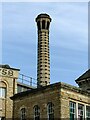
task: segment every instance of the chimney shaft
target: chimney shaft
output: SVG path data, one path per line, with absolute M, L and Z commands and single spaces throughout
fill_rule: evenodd
M 37 69 L 37 85 L 38 87 L 43 86 L 49 85 L 50 83 L 50 62 L 49 47 L 49 28 L 51 20 L 50 16 L 46 14 L 39 14 L 36 19 L 38 31 L 38 54 Z

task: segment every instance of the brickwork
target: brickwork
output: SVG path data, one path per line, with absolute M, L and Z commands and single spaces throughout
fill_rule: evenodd
M 37 57 L 38 59 L 37 64 L 38 62 L 37 67 L 37 83 L 38 87 L 43 86 L 49 85 L 50 83 L 50 62 L 49 47 L 49 28 L 51 20 L 50 16 L 46 14 L 41 14 L 39 15 L 38 15 L 36 19 L 38 30 L 38 57 Z
M 80 103 L 84 105 L 89 105 L 90 107 L 90 96 L 81 94 L 78 92 L 73 91 L 69 90 L 63 88 L 62 90 L 61 88 L 61 98 L 60 102 L 61 100 L 60 106 L 61 104 L 61 118 L 69 118 L 70 114 L 69 109 L 69 102 L 72 101 L 78 103 Z
M 7 73 L 5 77 L 5 72 L 2 73 L 4 74 L 0 75 L 0 88 L 5 88 L 6 90 L 5 91 L 5 95 L 6 93 L 5 97 L 1 97 L 0 100 L 0 115 L 1 117 L 12 118 L 13 105 L 13 101 L 9 98 L 12 96 L 17 92 L 17 84 L 16 80 L 18 77 L 18 70 L 12 70 L 14 74 L 12 76 L 8 76 Z M 4 71 L 5 71 L 8 69 L 4 68 Z
M 58 118 L 60 116 L 59 103 L 59 91 L 56 89 L 53 90 L 52 88 L 52 90 L 48 89 L 40 91 L 39 91 L 34 94 L 32 93 L 29 95 L 25 95 L 25 97 L 20 97 L 14 101 L 14 118 L 19 118 L 20 120 L 20 114 L 17 113 L 20 113 L 20 109 L 23 107 L 25 107 L 27 111 L 27 118 L 33 118 L 34 116 L 33 109 L 35 105 L 38 105 L 40 108 L 40 117 L 43 118 L 47 118 L 47 106 L 48 102 L 52 102 L 54 104 L 55 114 Z
M 90 94 L 85 91 L 85 93 L 79 89 L 75 87 L 75 89 L 73 86 L 69 86 L 65 84 L 61 83 L 57 83 L 59 84 L 54 84 L 46 87 L 44 88 L 33 90 L 19 94 L 16 95 L 11 98 L 14 100 L 14 118 L 19 118 L 20 120 L 20 113 L 19 115 L 21 107 L 25 107 L 26 109 L 26 117 L 29 118 L 27 117 L 33 118 L 34 116 L 33 106 L 34 107 L 36 105 L 40 106 L 40 118 L 47 118 L 47 104 L 48 102 L 52 102 L 54 105 L 54 117 L 57 118 L 69 118 L 70 113 L 69 110 L 69 103 L 70 101 L 74 101 L 82 104 L 89 105 L 90 107 Z

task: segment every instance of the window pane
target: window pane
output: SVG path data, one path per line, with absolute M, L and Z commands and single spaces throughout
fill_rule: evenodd
M 85 120 L 90 120 L 90 106 L 86 106 L 86 117 L 87 119 Z
M 49 102 L 47 106 L 48 118 L 50 120 L 54 120 L 54 107 L 53 109 L 54 106 L 52 102 L 50 102 L 50 104 Z
M 22 108 L 21 111 L 21 120 L 26 120 L 26 112 L 25 108 Z
M 5 98 L 6 96 L 6 88 L 0 88 L 0 98 Z
M 75 120 L 76 118 L 76 103 L 72 102 L 69 103 L 70 116 L 70 120 Z
M 83 120 L 84 116 L 84 106 L 82 104 L 78 104 L 78 118 L 81 120 Z
M 5 88 L 3 88 L 2 91 L 2 97 L 5 97 Z
M 40 120 L 40 109 L 38 105 L 35 105 L 34 108 L 34 120 Z

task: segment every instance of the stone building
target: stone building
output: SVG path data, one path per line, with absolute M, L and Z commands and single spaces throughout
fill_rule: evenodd
M 50 84 L 50 64 L 49 45 L 49 28 L 51 20 L 50 16 L 47 14 L 39 14 L 36 19 L 38 31 L 38 45 L 37 74 L 37 88 L 32 89 L 34 88 L 27 87 L 29 90 L 17 93 L 17 89 L 19 85 L 19 88 L 21 84 L 19 84 L 15 81 L 18 77 L 18 75 L 19 69 L 10 68 L 10 67 L 4 70 L 5 71 L 0 70 L 5 73 L 2 74 L 7 74 L 8 79 L 8 81 L 6 77 L 1 75 L 2 76 L 0 79 L 3 81 L 7 81 L 9 85 L 8 84 L 7 91 L 7 95 L 6 99 L 4 94 L 4 97 L 2 105 L 8 105 L 5 107 L 7 108 L 3 107 L 0 112 L 3 110 L 4 115 L 3 113 L 4 118 L 11 118 L 17 120 L 35 120 L 46 119 L 50 120 L 59 119 L 65 119 L 76 120 L 77 117 L 78 119 L 79 120 L 85 120 L 83 119 L 89 120 L 90 118 L 90 70 L 87 71 L 75 81 L 80 86 L 78 87 L 77 87 L 60 82 L 58 83 Z M 2 83 L 3 86 L 0 87 L 0 89 L 4 88 L 5 89 L 1 91 L 5 91 L 6 88 L 4 84 Z M 10 70 L 8 69 L 13 70 L 13 74 L 11 71 L 7 71 Z M 24 84 L 23 87 L 26 87 Z
M 79 118 L 79 120 L 84 120 L 82 119 L 87 118 L 86 120 L 90 119 L 90 93 L 86 91 L 82 90 L 79 88 L 63 83 L 59 82 L 59 83 L 52 84 L 44 87 L 30 90 L 20 93 L 16 94 L 12 97 L 11 98 L 14 102 L 14 111 L 13 118 L 15 119 L 19 119 L 23 120 L 26 119 L 26 120 L 30 119 L 39 120 L 43 118 L 48 118 L 48 120 L 61 119 L 61 118 L 63 119 L 67 118 L 66 119 L 74 120 L 75 118 Z
M 19 92 L 24 91 L 28 89 L 31 89 L 31 87 L 22 83 L 18 81 L 19 75 L 19 71 L 21 70 L 14 68 L 12 68 L 8 65 L 0 65 L 0 120 L 2 119 L 2 120 L 6 118 L 12 118 L 13 106 L 13 102 L 10 98 L 10 97 Z

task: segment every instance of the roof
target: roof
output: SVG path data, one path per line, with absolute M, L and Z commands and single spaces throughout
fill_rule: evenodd
M 45 13 L 42 13 L 38 15 L 36 19 L 37 22 L 37 19 L 42 18 L 49 18 L 51 22 L 51 19 L 49 15 Z
M 66 89 L 76 92 L 80 93 L 84 95 L 90 95 L 87 91 L 83 90 L 82 89 L 75 86 L 70 85 L 65 83 L 59 82 L 57 83 L 55 83 L 47 86 L 43 86 L 43 87 L 29 90 L 15 94 L 14 96 L 10 97 L 12 100 L 16 100 L 15 99 L 29 95 L 30 95 L 34 94 L 32 95 L 39 93 L 37 92 L 42 92 L 40 93 L 47 91 L 45 90 L 50 90 L 51 88 L 51 90 L 64 88 L 65 89 Z
M 29 84 L 22 83 L 17 81 L 17 85 L 20 86 L 24 87 L 23 86 L 26 88 L 33 89 L 37 88 L 36 87 L 28 85 Z
M 90 78 L 90 69 L 89 69 L 77 79 L 75 80 L 76 82 L 81 81 L 85 79 Z
M 1 65 L 0 63 L 0 68 L 4 68 L 9 69 L 20 71 L 20 69 L 12 68 L 7 64 Z

